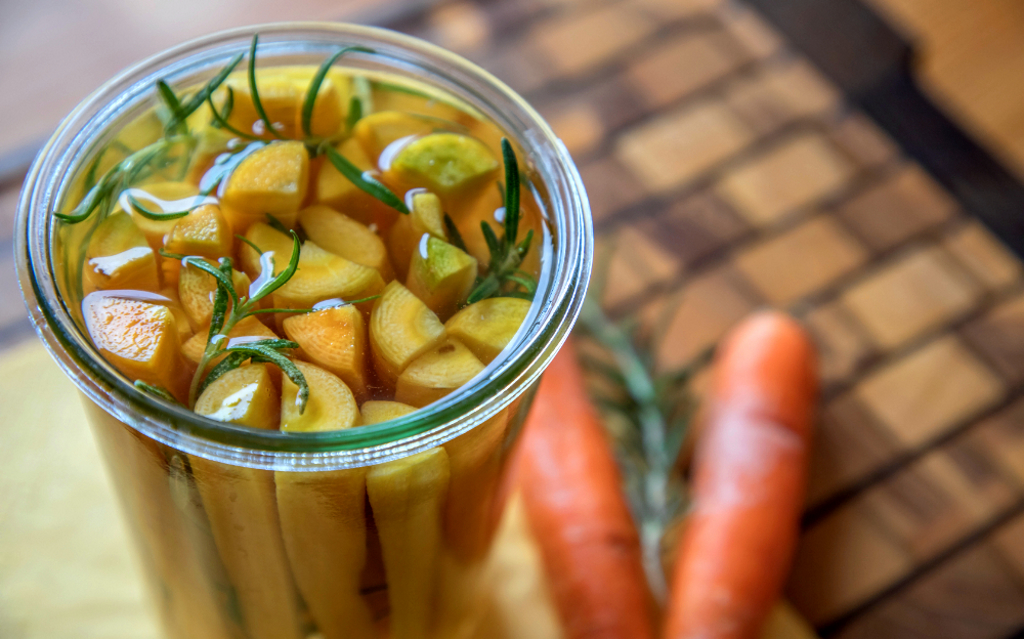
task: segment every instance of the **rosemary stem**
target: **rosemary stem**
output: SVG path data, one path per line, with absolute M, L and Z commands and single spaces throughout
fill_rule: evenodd
M 667 585 L 661 562 L 661 536 L 671 517 L 671 511 L 667 489 L 673 461 L 669 456 L 666 444 L 667 425 L 658 404 L 657 390 L 649 373 L 627 334 L 607 318 L 593 298 L 588 298 L 579 319 L 610 352 L 621 372 L 626 390 L 637 406 L 642 445 L 649 464 L 643 480 L 644 511 L 646 515 L 640 525 L 642 552 L 644 567 L 652 592 L 660 604 L 665 601 Z
M 224 340 L 215 341 L 208 341 L 195 373 L 191 381 L 188 400 L 188 407 L 194 410 L 198 397 L 198 392 L 210 362 L 225 346 Z M 220 331 L 221 334 L 226 336 L 235 325 L 245 314 L 239 315 L 233 306 Z

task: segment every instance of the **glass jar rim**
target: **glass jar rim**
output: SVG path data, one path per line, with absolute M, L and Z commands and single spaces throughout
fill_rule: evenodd
M 89 399 L 117 418 L 150 437 L 188 453 L 259 469 L 324 470 L 364 465 L 414 453 L 441 444 L 496 415 L 536 381 L 566 338 L 579 313 L 588 285 L 593 255 L 593 232 L 589 206 L 582 180 L 567 150 L 536 111 L 505 84 L 471 62 L 430 43 L 386 29 L 347 24 L 293 22 L 241 27 L 196 38 L 150 57 L 121 72 L 87 97 L 65 118 L 37 156 L 29 172 L 19 201 L 15 248 L 19 280 L 34 327 L 54 359 Z M 545 257 L 538 298 L 513 344 L 469 384 L 434 404 L 402 418 L 374 425 L 316 433 L 285 433 L 274 430 L 261 430 L 214 421 L 139 391 L 100 356 L 75 323 L 59 295 L 52 261 L 53 231 L 60 222 L 51 216 L 94 145 L 128 105 L 151 100 L 153 84 L 157 78 L 219 69 L 232 55 L 247 48 L 253 34 L 259 32 L 262 50 L 301 45 L 316 50 L 356 44 L 375 48 L 374 61 L 387 60 L 384 68 L 423 72 L 454 95 L 483 112 L 525 149 L 528 164 L 545 184 L 552 208 L 548 221 L 556 228 L 554 249 Z

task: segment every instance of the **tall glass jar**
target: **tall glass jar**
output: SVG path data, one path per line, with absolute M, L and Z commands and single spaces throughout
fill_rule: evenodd
M 467 61 L 427 43 L 386 30 L 339 24 L 289 23 L 237 29 L 194 40 L 157 55 L 129 69 L 99 88 L 66 117 L 33 164 L 20 199 L 16 239 L 17 269 L 30 315 L 49 352 L 84 395 L 86 410 L 130 524 L 167 636 L 176 639 L 294 639 L 318 631 L 325 638 L 471 636 L 488 593 L 478 585 L 500 510 L 498 485 L 537 380 L 568 334 L 584 299 L 594 250 L 586 193 L 568 152 L 536 112 L 500 81 Z M 247 49 L 254 31 L 261 35 L 260 65 L 317 64 L 341 45 L 370 46 L 377 54 L 344 59 L 344 67 L 412 79 L 465 103 L 493 122 L 524 151 L 521 162 L 543 208 L 547 231 L 536 303 L 509 348 L 469 384 L 440 401 L 410 415 L 384 423 L 318 434 L 263 431 L 210 420 L 135 389 L 130 380 L 101 358 L 83 330 L 71 288 L 81 274 L 83 234 L 53 217 L 75 195 L 76 179 L 116 135 L 154 105 L 154 83 L 162 78 L 179 87 L 199 84 L 211 77 L 234 55 Z

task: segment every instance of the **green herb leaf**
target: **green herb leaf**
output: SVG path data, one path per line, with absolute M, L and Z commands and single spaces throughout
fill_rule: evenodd
M 266 213 L 265 215 L 267 219 L 267 224 L 276 230 L 286 235 L 290 233 L 290 231 L 277 217 L 270 213 Z
M 229 354 L 211 369 L 200 386 L 199 391 L 200 396 L 209 385 L 228 372 L 241 366 L 246 360 L 250 358 L 249 354 L 239 352 L 235 352 Z
M 298 344 L 284 340 L 261 340 L 261 341 L 232 345 L 228 346 L 225 351 L 235 353 L 247 353 L 251 356 L 261 357 L 279 367 L 299 389 L 297 398 L 299 403 L 299 410 L 300 414 L 304 412 L 309 396 L 309 387 L 302 373 L 294 363 L 275 349 L 286 348 L 298 348 Z
M 269 309 L 261 309 L 250 311 L 248 315 L 279 313 L 284 313 L 305 314 L 315 310 L 311 308 L 305 309 L 277 308 L 271 308 Z
M 534 277 L 518 268 L 530 248 L 535 232 L 530 228 L 522 242 L 516 244 L 521 214 L 520 203 L 520 176 L 517 159 L 511 144 L 507 138 L 502 138 L 501 143 L 505 168 L 504 188 L 499 187 L 505 206 L 502 238 L 498 237 L 488 221 L 481 221 L 481 228 L 490 256 L 486 277 L 479 279 L 469 298 L 470 304 L 495 295 L 514 297 L 532 300 L 537 290 L 537 284 Z M 514 290 L 520 287 L 526 291 Z
M 530 229 L 527 234 L 523 241 L 515 248 L 520 257 L 521 258 L 525 256 L 529 249 L 534 235 L 533 229 Z
M 493 258 L 497 257 L 499 262 L 503 254 L 502 245 L 488 222 L 484 221 L 481 221 L 481 228 L 490 253 L 492 256 L 492 265 L 495 261 Z
M 229 296 L 234 293 L 231 262 L 229 258 L 222 258 L 218 270 L 233 284 L 229 291 L 225 290 L 223 286 L 218 286 L 215 293 L 211 318 L 207 342 L 212 341 L 215 335 L 219 333 L 223 327 L 227 313 Z
M 255 69 L 256 59 L 256 51 L 258 43 L 258 34 L 254 34 L 250 45 L 248 67 L 248 82 L 254 107 L 258 115 L 265 126 L 267 132 L 278 139 L 285 139 L 275 128 L 267 115 L 260 98 L 258 92 Z
M 133 153 L 110 168 L 86 194 L 76 207 L 69 213 L 53 212 L 54 216 L 67 224 L 75 224 L 86 220 L 104 202 L 109 202 L 116 188 L 124 189 L 130 187 L 140 176 L 140 171 L 174 144 L 181 140 L 177 137 L 162 139 Z
M 262 255 L 263 251 L 253 242 L 247 238 L 239 234 L 235 234 L 234 237 L 246 244 L 250 247 L 257 252 L 258 255 Z
M 102 179 L 101 182 L 88 191 L 86 195 L 78 205 L 68 214 L 58 212 L 54 212 L 54 216 L 66 223 L 71 224 L 75 224 L 83 221 L 88 218 L 99 204 L 101 200 L 107 196 L 110 192 L 109 188 L 105 188 Z
M 514 274 L 506 277 L 506 280 L 516 283 L 525 288 L 528 293 L 532 295 L 536 293 L 537 285 L 533 278 L 528 276 L 524 277 L 520 275 Z
M 504 199 L 505 213 L 505 239 L 510 244 L 514 244 L 517 236 L 520 214 L 520 193 L 519 170 L 516 156 L 508 139 L 503 137 L 501 141 L 505 172 L 505 195 Z
M 374 53 L 375 51 L 366 47 L 358 46 L 349 46 L 341 49 L 323 62 L 312 79 L 305 98 L 302 109 L 302 129 L 307 137 L 312 137 L 311 126 L 312 115 L 321 85 L 331 66 L 343 55 L 350 52 Z
M 167 390 L 161 387 L 148 384 L 140 380 L 136 380 L 133 384 L 136 388 L 142 391 L 156 396 L 169 402 L 180 405 L 180 402 Z
M 197 256 L 187 256 L 183 258 L 183 264 L 187 266 L 193 266 L 213 276 L 216 280 L 219 288 L 222 288 L 229 295 L 232 302 L 237 305 L 239 300 L 232 281 L 230 270 L 226 273 L 220 268 L 209 263 L 205 258 Z M 160 251 L 165 257 L 176 257 L 175 255 Z M 224 260 L 228 258 L 222 258 L 222 265 Z
M 223 112 L 219 112 L 213 102 L 211 96 L 207 96 L 207 101 L 214 119 L 212 126 L 226 130 L 235 135 L 243 139 L 252 140 L 259 140 L 257 136 L 239 130 L 228 122 L 228 118 L 233 109 L 234 103 L 234 92 L 229 85 L 226 89 L 226 95 Z
M 353 131 L 356 125 L 362 117 L 363 113 L 362 102 L 358 96 L 354 95 L 350 98 L 348 111 L 346 115 L 346 131 L 350 133 Z
M 325 142 L 320 147 L 320 152 L 325 153 L 328 159 L 335 168 L 353 184 L 360 189 L 389 206 L 407 215 L 409 211 L 404 202 L 384 185 L 373 177 L 369 171 L 363 172 L 329 144 Z
M 449 214 L 445 213 L 443 220 L 450 243 L 464 252 L 468 252 L 466 245 L 454 221 Z
M 495 275 L 490 274 L 483 279 L 471 293 L 467 300 L 467 304 L 472 304 L 490 297 L 499 291 L 500 287 L 500 283 Z
M 292 254 L 288 266 L 272 279 L 262 286 L 250 296 L 250 299 L 247 305 L 250 309 L 256 302 L 270 294 L 282 286 L 290 279 L 297 269 L 300 252 L 300 244 L 298 236 L 294 231 L 289 231 L 293 241 Z
M 180 128 L 180 120 L 179 115 L 182 110 L 182 106 L 177 96 L 164 79 L 161 79 L 156 82 L 157 91 L 162 101 L 168 109 L 169 116 L 164 128 L 167 134 Z
M 99 166 L 104 156 L 109 148 L 108 146 L 99 151 L 96 157 L 90 165 L 90 167 L 84 178 L 84 187 L 87 192 L 96 184 L 96 175 Z
M 238 341 L 234 344 L 229 343 L 225 350 L 229 351 L 237 351 L 241 349 L 252 347 L 253 348 L 261 348 L 277 350 L 284 349 L 294 349 L 299 348 L 299 344 L 293 341 L 279 338 L 269 338 L 250 340 L 246 337 L 244 341 Z
M 534 301 L 535 294 L 526 292 L 518 291 L 512 291 L 500 294 L 501 297 L 509 297 L 521 299 L 529 301 Z
M 148 208 L 140 201 L 132 195 L 128 194 L 127 200 L 134 210 L 144 217 L 152 220 L 161 221 L 177 219 L 188 215 L 195 208 L 186 209 L 181 211 L 165 212 L 154 211 Z
M 243 54 L 239 53 L 205 85 L 183 105 L 179 104 L 179 108 L 167 126 L 167 130 L 172 130 L 180 125 L 205 102 L 211 97 L 214 92 L 226 79 L 243 58 Z

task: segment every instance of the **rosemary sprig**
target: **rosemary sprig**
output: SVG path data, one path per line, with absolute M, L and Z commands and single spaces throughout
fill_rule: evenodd
M 499 239 L 487 221 L 481 221 L 481 229 L 490 254 L 490 260 L 486 275 L 480 278 L 468 298 L 469 304 L 497 295 L 523 298 L 532 300 L 536 290 L 536 282 L 532 276 L 518 268 L 531 246 L 534 233 L 532 228 L 521 242 L 516 243 L 521 212 L 519 170 L 516 155 L 508 139 L 502 138 L 501 142 L 505 173 L 503 235 Z M 450 233 L 454 225 L 446 215 L 445 223 Z M 452 236 L 453 242 L 456 238 L 465 246 L 457 232 Z
M 203 257 L 175 254 L 160 250 L 161 256 L 181 260 L 185 266 L 193 266 L 214 277 L 217 287 L 214 298 L 207 343 L 189 389 L 188 407 L 193 408 L 202 390 L 211 382 L 210 376 L 216 372 L 215 379 L 248 360 L 268 362 L 278 366 L 300 389 L 300 413 L 304 411 L 309 388 L 300 371 L 281 351 L 297 348 L 297 344 L 288 340 L 272 339 L 233 343 L 226 337 L 241 320 L 265 311 L 257 308 L 258 303 L 285 284 L 297 271 L 300 249 L 298 234 L 290 231 L 293 243 L 291 256 L 287 267 L 255 288 L 251 286 L 248 295 L 238 296 L 232 281 L 232 263 L 230 258 L 221 258 L 216 267 Z M 271 254 L 262 267 L 269 273 L 274 271 L 274 260 Z M 229 355 L 207 373 L 210 361 L 224 354 Z M 277 312 L 303 312 L 305 309 L 272 309 Z
M 604 314 L 598 301 L 602 296 L 605 273 L 599 268 L 592 279 L 592 288 L 580 315 L 579 330 L 591 340 L 585 343 L 597 345 L 606 359 L 585 358 L 588 376 L 602 381 L 602 392 L 596 393 L 594 398 L 616 447 L 632 508 L 640 530 L 643 563 L 652 591 L 658 599 L 663 601 L 667 591 L 661 557 L 663 539 L 687 504 L 685 484 L 676 464 L 696 410 L 696 401 L 687 383 L 712 358 L 710 349 L 699 355 L 683 369 L 659 375 L 654 373 L 653 357 L 639 347 L 630 322 L 614 322 Z
M 234 104 L 234 91 L 229 85 L 226 89 L 226 93 L 223 110 L 219 112 L 212 100 L 212 96 L 207 96 L 207 101 L 214 119 L 210 126 L 226 130 L 240 138 L 252 141 L 261 139 L 256 136 L 239 130 L 228 122 L 228 118 L 233 110 Z
M 253 35 L 250 46 L 249 53 L 247 78 L 252 101 L 255 110 L 260 119 L 263 123 L 266 131 L 274 137 L 281 140 L 285 139 L 277 130 L 269 118 L 263 106 L 258 92 L 255 69 L 256 61 L 256 51 L 258 44 L 259 33 Z
M 88 191 L 76 207 L 69 213 L 54 212 L 55 217 L 66 223 L 73 224 L 85 221 L 104 201 L 108 201 L 116 194 L 128 189 L 139 180 L 143 170 L 149 167 L 161 155 L 166 154 L 171 147 L 183 141 L 185 136 L 173 136 L 164 138 L 133 153 L 110 168 Z
M 179 404 L 176 398 L 167 390 L 161 387 L 148 384 L 140 380 L 136 380 L 133 384 L 138 389 L 161 398 L 172 403 Z
M 178 108 L 171 119 L 165 127 L 166 132 L 185 124 L 186 119 L 206 102 L 221 85 L 240 62 L 243 56 L 240 52 L 205 85 L 184 104 L 178 103 Z M 163 87 L 167 86 L 162 79 Z
M 258 255 L 262 255 L 263 251 L 253 242 L 244 236 L 235 233 L 234 237 L 240 241 L 246 244 L 254 250 L 255 250 Z
M 330 163 L 355 186 L 403 214 L 409 214 L 409 210 L 403 201 L 368 171 L 362 171 L 348 160 L 329 143 L 325 141 L 319 147 L 319 152 L 325 154 Z
M 133 195 L 128 194 L 127 199 L 132 208 L 144 217 L 153 220 L 160 221 L 171 220 L 183 217 L 187 215 L 199 205 L 179 211 L 166 212 L 154 211 L 147 207 Z
M 305 98 L 302 109 L 302 130 L 307 138 L 313 137 L 311 130 L 311 122 L 316 100 L 322 83 L 331 66 L 342 56 L 347 53 L 352 52 L 375 53 L 372 49 L 361 46 L 350 46 L 342 48 L 323 62 L 312 79 Z
M 221 129 L 251 143 L 244 149 L 226 153 L 200 180 L 200 193 L 206 195 L 212 193 L 249 154 L 267 143 L 262 136 L 242 131 L 229 123 L 228 119 L 234 107 L 234 91 L 228 86 L 221 110 L 214 104 L 213 95 L 245 57 L 245 53 L 239 53 L 199 90 L 184 99 L 178 96 L 165 79 L 159 79 L 154 87 L 167 113 L 159 112 L 164 124 L 164 137 L 137 151 L 132 152 L 97 180 L 96 173 L 103 152 L 97 155 L 85 177 L 86 194 L 72 212 L 54 214 L 63 222 L 72 224 L 84 221 L 99 207 L 108 204 L 142 178 L 144 170 L 152 170 L 176 143 L 186 144 L 190 154 L 197 147 L 198 133 L 189 130 L 187 119 L 205 103 L 211 110 L 211 127 Z M 374 197 L 404 213 L 408 213 L 403 202 L 370 174 L 359 171 L 329 144 L 330 140 L 314 139 L 311 131 L 312 117 L 321 86 L 331 66 L 343 55 L 350 52 L 375 53 L 373 49 L 360 46 L 349 46 L 338 50 L 321 65 L 308 88 L 302 107 L 302 129 L 305 136 L 304 143 L 313 156 L 326 152 L 335 166 L 358 187 Z M 269 118 L 260 96 L 256 80 L 256 55 L 260 34 L 254 34 L 248 51 L 247 80 L 254 108 L 267 133 L 280 141 L 286 139 Z M 368 109 L 369 92 L 359 92 L 350 105 L 345 127 L 347 133 Z M 148 210 L 162 220 L 176 219 L 169 214 L 159 214 Z M 191 160 L 182 162 L 182 170 L 186 170 Z
M 351 133 L 353 132 L 356 125 L 362 117 L 363 111 L 362 101 L 358 96 L 354 95 L 350 98 L 348 111 L 346 115 L 346 123 L 345 128 L 346 132 Z
M 445 227 L 450 243 L 464 252 L 468 252 L 468 249 L 456 224 L 449 214 L 445 213 L 443 219 Z

